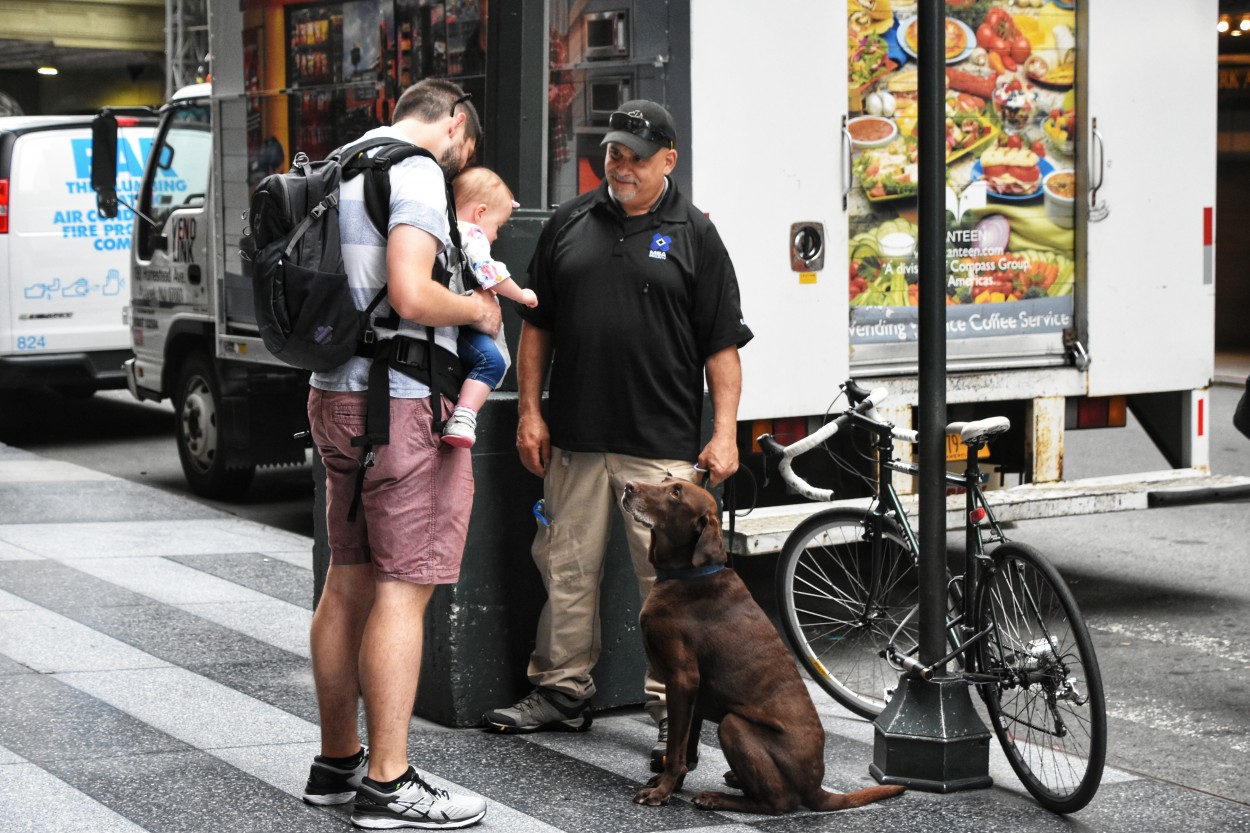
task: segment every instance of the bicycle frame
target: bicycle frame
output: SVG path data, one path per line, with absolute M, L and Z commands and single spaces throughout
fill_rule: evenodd
M 949 654 L 927 665 L 919 659 L 919 543 L 893 481 L 894 472 L 917 476 L 920 464 L 895 459 L 894 442 L 918 442 L 918 431 L 893 427 L 874 410 L 889 394 L 882 388 L 866 391 L 850 380 L 843 387 L 852 406 L 806 437 L 784 447 L 767 433 L 758 439 L 767 456 L 778 460 L 778 473 L 795 492 L 814 501 L 832 501 L 833 491 L 812 485 L 793 470 L 792 461 L 847 427 L 868 432 L 873 452 L 862 455 L 878 465 L 874 476 L 860 471 L 874 493 L 868 508 L 835 507 L 818 512 L 788 534 L 779 563 L 776 584 L 787 637 L 814 681 L 849 710 L 870 719 L 880 714 L 895 692 L 891 670 L 914 680 L 942 679 L 976 686 L 1012 768 L 1042 805 L 1058 813 L 1075 812 L 1088 804 L 1098 787 L 1105 760 L 1106 736 L 1105 700 L 1092 640 L 1066 582 L 1040 551 L 1008 540 L 985 496 L 978 456 L 991 440 L 1011 427 L 1004 416 L 947 425 L 946 432 L 959 434 L 967 447 L 966 465 L 960 473 L 943 472 L 946 484 L 964 490 L 962 522 L 966 547 L 962 574 L 953 578 L 946 562 L 941 565 L 948 578 L 944 622 Z M 944 559 L 946 547 L 925 557 Z
M 911 656 L 919 646 L 904 654 L 894 654 L 900 667 L 925 679 L 931 678 L 935 670 L 943 669 L 948 662 L 967 653 L 971 646 L 991 633 L 994 625 L 979 629 L 974 594 L 969 589 L 977 586 L 981 563 L 990 561 L 985 549 L 986 542 L 1003 544 L 1007 539 L 986 498 L 982 487 L 978 454 L 984 443 L 967 444 L 967 467 L 962 475 L 947 473 L 945 478 L 948 485 L 963 489 L 965 496 L 965 563 L 963 573 L 952 581 L 963 586 L 955 591 L 961 607 L 957 615 L 947 619 L 948 639 L 954 650 L 927 667 Z M 914 476 L 919 472 L 919 465 L 896 460 L 894 456 L 892 425 L 882 423 L 853 411 L 850 415 L 851 424 L 872 434 L 878 462 L 877 485 L 877 501 L 870 511 L 873 527 L 870 531 L 872 543 L 872 563 L 870 601 L 874 599 L 880 580 L 878 569 L 882 561 L 883 519 L 892 513 L 917 561 L 919 556 L 918 541 L 893 483 L 893 471 Z M 1000 682 L 1000 675 L 978 674 L 975 682 Z

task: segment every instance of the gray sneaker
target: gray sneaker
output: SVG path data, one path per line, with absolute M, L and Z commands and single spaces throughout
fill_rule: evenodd
M 354 826 L 369 829 L 387 829 L 410 828 L 432 829 L 465 827 L 476 823 L 484 817 L 487 808 L 484 800 L 474 796 L 455 794 L 433 787 L 422 779 L 411 766 L 406 773 L 395 781 L 382 784 L 365 777 L 358 787 L 351 821 Z
M 669 730 L 669 719 L 666 717 L 659 720 L 658 740 L 651 751 L 650 762 L 650 768 L 652 772 L 659 773 L 663 772 L 665 768 Z
M 579 732 L 590 728 L 592 719 L 584 701 L 574 699 L 553 690 L 538 688 L 511 707 L 490 711 L 484 714 L 483 721 L 489 729 L 505 733 L 526 733 L 538 731 L 568 731 Z

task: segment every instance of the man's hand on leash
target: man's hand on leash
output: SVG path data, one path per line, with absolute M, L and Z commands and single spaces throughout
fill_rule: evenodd
M 709 487 L 714 487 L 723 482 L 735 473 L 739 466 L 738 449 L 732 437 L 718 437 L 714 435 L 699 456 L 696 467 L 700 471 L 709 473 Z

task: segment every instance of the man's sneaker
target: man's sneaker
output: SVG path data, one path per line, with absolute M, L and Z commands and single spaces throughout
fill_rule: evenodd
M 664 771 L 666 760 L 669 731 L 669 719 L 666 717 L 659 720 L 658 740 L 651 751 L 650 762 L 650 771 L 660 773 Z
M 369 757 L 368 748 L 364 747 L 359 754 L 358 761 L 354 766 L 345 767 L 332 764 L 322 755 L 315 756 L 304 791 L 303 799 L 306 803 L 316 805 L 336 805 L 350 802 L 355 798 L 359 784 L 367 772 Z
M 584 701 L 574 699 L 553 690 L 538 688 L 511 707 L 490 711 L 484 714 L 483 719 L 488 728 L 507 733 L 526 733 L 545 730 L 581 732 L 591 727 L 592 720 Z
M 428 829 L 460 828 L 475 824 L 483 818 L 486 812 L 486 802 L 481 798 L 465 795 L 452 794 L 427 784 L 411 765 L 405 774 L 396 780 L 382 784 L 366 777 L 362 780 L 358 789 L 351 821 L 357 827 L 372 829 L 424 828 Z
M 476 414 L 472 409 L 461 406 L 457 406 L 445 424 L 442 434 L 442 442 L 460 448 L 472 447 L 476 439 Z

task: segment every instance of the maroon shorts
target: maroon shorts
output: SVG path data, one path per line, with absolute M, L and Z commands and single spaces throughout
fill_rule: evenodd
M 360 505 L 354 523 L 347 520 L 360 466 L 361 449 L 352 447 L 351 438 L 365 433 L 366 398 L 364 393 L 322 391 L 313 387 L 310 392 L 308 410 L 312 435 L 326 466 L 327 530 L 332 564 L 349 565 L 372 563 L 379 579 L 397 579 L 422 584 L 444 584 L 457 582 L 474 492 L 470 450 L 444 445 L 433 432 L 429 399 L 390 399 L 390 444 L 374 446 L 375 464 L 366 471 Z

